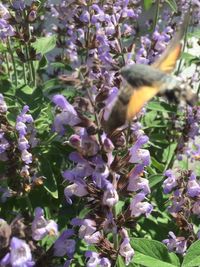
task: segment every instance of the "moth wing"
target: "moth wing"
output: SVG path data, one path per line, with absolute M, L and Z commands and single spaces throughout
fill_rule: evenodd
M 185 15 L 184 20 L 180 28 L 174 36 L 167 47 L 165 51 L 152 65 L 153 67 L 158 69 L 162 71 L 167 73 L 171 73 L 175 67 L 177 61 L 180 56 L 182 47 L 181 40 L 183 38 L 186 26 L 187 26 L 189 19 L 190 12 L 189 12 Z
M 150 100 L 152 98 L 157 94 L 159 90 L 159 86 L 157 85 L 154 85 L 150 86 L 142 86 L 139 88 L 135 90 L 133 90 L 133 92 L 130 98 L 130 100 L 128 104 L 126 117 L 129 121 L 130 120 L 139 112 L 146 102 Z

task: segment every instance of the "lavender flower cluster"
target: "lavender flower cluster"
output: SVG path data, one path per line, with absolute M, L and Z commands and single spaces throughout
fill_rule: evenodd
M 73 227 L 79 227 L 78 236 L 88 244 L 97 246 L 101 254 L 93 253 L 86 253 L 88 260 L 87 266 L 95 260 L 101 266 L 105 266 L 100 262 L 110 261 L 110 267 L 117 258 L 117 251 L 114 244 L 110 242 L 107 236 L 110 231 L 116 234 L 120 232 L 121 242 L 119 253 L 125 258 L 127 266 L 132 259 L 134 252 L 129 242 L 130 238 L 126 229 L 126 224 L 131 221 L 136 221 L 138 217 L 144 214 L 148 216 L 154 207 L 146 201 L 146 197 L 150 192 L 149 184 L 147 179 L 142 177 L 146 166 L 150 165 L 150 155 L 147 149 L 141 148 L 148 142 L 148 138 L 141 129 L 141 125 L 137 124 L 137 127 L 134 127 L 130 136 L 134 141 L 132 146 L 128 148 L 124 134 L 119 132 L 117 136 L 111 140 L 104 132 L 97 134 L 91 132 L 91 127 L 95 128 L 95 125 L 84 128 L 78 125 L 84 125 L 85 121 L 78 114 L 72 105 L 61 95 L 55 95 L 52 100 L 60 112 L 56 114 L 53 128 L 60 134 L 66 134 L 65 126 L 69 125 L 74 128 L 74 133 L 68 137 L 68 144 L 77 150 L 69 154 L 69 158 L 74 164 L 74 168 L 63 172 L 64 180 L 70 184 L 66 187 L 64 191 L 66 199 L 69 204 L 73 203 L 72 197 L 77 196 L 85 199 L 86 203 L 91 211 L 87 215 L 84 219 L 77 218 L 73 219 L 71 223 Z M 126 194 L 132 195 L 132 200 L 125 210 L 116 215 L 114 211 L 120 200 L 123 200 Z M 116 148 L 116 156 L 114 153 Z

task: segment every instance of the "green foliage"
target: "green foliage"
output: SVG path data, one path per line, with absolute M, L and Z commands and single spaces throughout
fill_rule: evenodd
M 57 39 L 56 35 L 52 35 L 50 36 L 37 38 L 37 39 L 32 45 L 33 47 L 36 51 L 36 53 L 41 53 L 43 55 L 49 52 L 54 49 L 56 45 L 56 41 Z
M 142 238 L 133 238 L 131 241 L 132 246 L 135 250 L 135 254 L 133 262 L 139 264 L 143 266 L 152 267 L 152 266 L 157 267 L 163 266 L 164 267 L 171 267 L 180 266 L 179 260 L 177 256 L 173 253 L 169 253 L 165 245 L 155 240 L 150 240 Z

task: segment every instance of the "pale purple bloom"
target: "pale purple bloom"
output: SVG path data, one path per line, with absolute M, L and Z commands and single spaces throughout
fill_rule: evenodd
M 187 248 L 187 240 L 183 237 L 176 237 L 174 233 L 170 231 L 169 234 L 169 239 L 166 239 L 162 241 L 167 246 L 169 251 L 171 252 L 173 251 L 179 254 L 184 254 Z
M 108 259 L 104 257 L 105 258 L 101 258 L 100 261 L 99 266 L 102 267 L 111 267 L 111 263 Z
M 193 172 L 189 178 L 189 180 L 187 186 L 187 194 L 191 197 L 195 197 L 200 195 L 200 187 L 199 183 L 196 179 L 196 176 Z
M 143 193 L 138 193 L 132 200 L 130 205 L 131 215 L 131 216 L 138 217 L 142 214 L 146 214 L 144 215 L 149 216 L 153 209 L 152 205 L 147 202 L 142 202 L 145 198 L 145 194 Z
M 183 196 L 182 198 L 182 194 L 181 191 L 177 189 L 177 190 L 174 191 L 173 197 L 173 201 L 171 206 L 169 206 L 168 210 L 171 214 L 179 212 L 182 208 L 183 204 L 184 206 L 184 201 L 185 203 Z
M 80 123 L 81 121 L 77 114 L 77 113 L 73 106 L 68 102 L 64 96 L 60 95 L 56 95 L 52 98 L 52 102 L 58 107 L 62 110 L 61 113 L 57 114 L 55 118 L 53 127 L 55 131 L 62 135 L 63 135 L 65 131 L 65 127 L 63 126 L 67 125 L 74 126 Z
M 65 188 L 64 192 L 66 199 L 69 204 L 72 204 L 71 196 L 76 195 L 74 196 L 82 197 L 87 195 L 88 193 L 88 191 L 87 191 L 85 186 L 83 184 L 77 183 L 73 183 L 75 184 L 70 185 Z
M 3 131 L 1 134 L 0 132 L 0 154 L 4 153 L 10 146 L 9 142 L 7 140 L 4 136 L 4 135 Z
M 192 209 L 193 214 L 198 215 L 199 218 L 200 216 L 200 200 L 197 201 L 193 204 Z
M 27 151 L 28 150 L 23 150 L 21 155 L 22 161 L 23 161 L 27 164 L 33 163 L 32 162 L 32 154 Z
M 146 166 L 150 165 L 151 160 L 150 159 L 150 155 L 149 151 L 145 149 L 141 149 L 141 147 L 149 141 L 149 138 L 145 135 L 141 136 L 139 136 L 138 140 L 136 142 L 129 151 L 130 151 L 130 157 L 131 155 L 129 162 L 134 163 L 142 163 Z
M 166 194 L 170 193 L 172 189 L 174 189 L 177 185 L 176 177 L 172 170 L 169 170 L 165 171 L 164 175 L 168 177 L 163 183 L 163 188 L 164 194 Z
M 100 258 L 98 253 L 90 251 L 88 251 L 85 253 L 85 257 L 88 259 L 89 257 L 89 260 L 87 262 L 86 267 L 96 267 L 98 266 L 100 262 Z
M 12 3 L 14 9 L 22 11 L 25 7 L 25 5 L 24 0 L 14 0 Z
M 79 238 L 83 239 L 89 244 L 93 244 L 98 243 L 101 237 L 101 235 L 99 231 L 97 231 L 96 224 L 96 222 L 90 219 L 83 219 L 85 220 L 81 220 L 79 225 L 81 225 L 80 229 L 79 230 Z
M 72 258 L 75 251 L 75 247 L 76 243 L 75 240 L 74 240 L 70 238 L 74 235 L 74 231 L 72 229 L 68 229 L 68 230 L 63 231 L 59 238 L 55 241 L 54 246 L 54 256 L 58 257 L 62 257 L 66 255 L 70 258 Z
M 119 252 L 121 256 L 123 256 L 125 259 L 125 264 L 128 265 L 129 265 L 129 264 L 132 260 L 134 255 L 134 251 L 130 244 L 130 239 L 127 237 L 126 236 L 123 240 L 123 242 L 121 243 Z
M 129 179 L 127 190 L 135 192 L 139 190 L 143 191 L 145 194 L 149 194 L 150 193 L 150 189 L 148 180 L 144 178 L 141 177 L 141 175 L 143 171 L 143 165 L 139 164 L 137 165 L 136 165 L 132 171 L 130 176 Z
M 0 262 L 2 267 L 5 266 L 7 266 L 9 264 L 13 267 L 29 267 L 34 266 L 35 263 L 34 262 L 32 259 L 31 251 L 29 245 L 23 240 L 19 239 L 15 237 L 12 237 L 10 244 L 10 252 L 6 254 L 6 255 Z
M 18 143 L 18 147 L 20 151 L 27 150 L 30 146 L 28 141 L 25 136 L 21 136 L 20 138 L 19 136 Z
M 104 191 L 103 197 L 103 201 L 102 199 L 103 204 L 109 207 L 110 208 L 111 208 L 119 201 L 119 197 L 117 192 L 113 185 L 109 182 L 108 182 Z
M 108 120 L 109 116 L 113 106 L 114 106 L 114 104 L 117 98 L 118 91 L 119 91 L 117 87 L 114 87 L 109 90 L 109 94 L 105 102 L 105 106 L 103 115 L 104 119 L 104 120 Z
M 109 171 L 108 167 L 105 163 L 101 162 L 95 162 L 95 169 L 92 174 L 93 181 L 95 185 L 99 188 L 103 189 L 105 185 L 106 181 L 106 179 L 109 175 Z
M 32 238 L 35 240 L 40 240 L 44 238 L 45 236 L 50 235 L 58 235 L 58 227 L 56 222 L 52 220 L 46 220 L 44 217 L 44 212 L 42 208 L 39 207 L 35 209 L 35 214 L 34 221 L 33 219 L 31 230 L 32 228 Z
M 62 175 L 63 175 L 64 179 L 65 179 L 71 182 L 82 183 L 84 186 L 85 184 L 83 178 L 90 176 L 93 172 L 94 170 L 90 165 L 88 161 L 82 157 L 81 156 L 80 154 L 76 152 L 72 152 L 69 157 L 69 159 L 73 161 L 77 164 L 74 169 L 70 170 L 65 170 Z
M 0 5 L 0 17 L 4 19 L 6 19 L 10 18 L 10 15 L 8 10 L 5 6 L 5 4 L 4 6 L 1 2 Z

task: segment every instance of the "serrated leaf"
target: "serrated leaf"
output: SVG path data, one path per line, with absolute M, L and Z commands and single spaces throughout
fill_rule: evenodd
M 161 267 L 159 266 L 166 267 L 175 267 L 180 266 L 179 260 L 178 260 L 177 256 L 173 253 L 169 253 L 167 247 L 162 243 L 158 241 L 154 240 L 150 240 L 143 238 L 134 238 L 131 240 L 131 244 L 135 251 L 135 256 L 134 254 L 133 262 L 140 264 L 143 266 L 152 267 L 152 266 L 157 267 Z
M 200 264 L 200 240 L 199 240 L 195 242 L 189 247 L 189 249 L 187 251 L 186 256 L 185 254 L 183 262 L 181 266 L 182 267 L 192 267 L 199 266 Z
M 56 41 L 57 39 L 56 35 L 52 35 L 50 36 L 38 38 L 37 39 L 34 43 L 32 43 L 33 48 L 36 50 L 36 53 L 41 53 L 43 55 L 54 49 L 56 45 Z
M 175 0 L 166 0 L 166 1 L 174 12 L 176 13 L 178 10 L 177 4 Z

